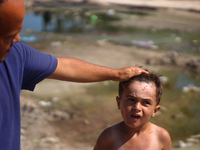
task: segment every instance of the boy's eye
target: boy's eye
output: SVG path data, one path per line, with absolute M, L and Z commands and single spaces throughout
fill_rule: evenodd
M 146 101 L 144 101 L 145 106 L 146 105 L 150 105 L 150 102 Z
M 131 102 L 136 102 L 136 100 L 132 98 L 129 98 L 128 101 Z
M 129 97 L 128 101 L 134 101 L 134 99 L 130 98 Z

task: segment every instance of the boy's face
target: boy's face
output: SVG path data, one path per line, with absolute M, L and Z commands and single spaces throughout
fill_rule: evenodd
M 132 128 L 139 128 L 145 126 L 150 118 L 151 117 L 155 116 L 156 112 L 160 109 L 160 106 L 156 104 L 156 87 L 154 83 L 152 82 L 147 83 L 145 82 L 134 81 L 131 83 L 126 87 L 124 87 L 124 89 L 123 93 L 120 98 L 118 97 L 116 98 L 118 106 L 118 108 L 119 110 L 120 108 L 123 119 L 127 126 L 131 127 Z

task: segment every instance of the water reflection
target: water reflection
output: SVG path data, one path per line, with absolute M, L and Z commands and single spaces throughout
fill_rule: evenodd
M 23 28 L 21 32 L 22 32 L 29 29 L 33 30 L 37 32 L 39 32 L 43 31 L 42 28 L 43 20 L 41 15 L 37 15 L 34 13 L 28 13 L 30 14 L 26 14 L 24 18 L 24 23 Z
M 49 11 L 44 11 L 43 15 L 44 29 L 43 27 L 44 31 L 47 31 L 47 26 L 50 25 L 51 25 L 52 13 Z
M 29 29 L 31 29 L 38 32 L 47 31 L 52 32 L 63 33 L 63 34 L 67 32 L 82 32 L 87 24 L 90 22 L 89 17 L 85 16 L 84 18 L 84 13 L 82 10 L 82 15 L 81 17 L 81 12 L 71 11 L 70 10 L 66 11 L 56 11 L 44 10 L 46 11 L 37 12 L 33 12 L 29 14 L 26 14 L 24 21 L 24 24 L 23 31 Z
M 67 17 L 62 14 L 64 13 L 56 12 L 58 13 L 53 13 L 49 11 L 44 11 L 44 12 L 40 14 L 33 12 L 29 14 L 26 14 L 25 16 L 23 29 L 22 31 L 29 29 L 33 30 L 37 32 L 47 31 L 52 32 L 58 32 L 60 33 L 71 28 L 76 25 L 79 21 L 71 19 L 71 17 Z
M 186 74 L 180 73 L 179 73 L 177 77 L 177 80 L 175 85 L 175 89 L 179 89 L 180 90 L 184 88 L 182 87 L 185 87 L 189 85 L 198 86 L 200 86 L 200 82 L 199 84 L 197 80 L 196 82 L 192 77 L 187 76 Z

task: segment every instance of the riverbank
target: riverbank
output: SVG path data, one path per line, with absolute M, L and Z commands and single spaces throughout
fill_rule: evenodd
M 159 9 L 172 9 L 185 10 L 189 11 L 200 12 L 200 0 L 158 0 L 125 0 L 121 1 L 111 0 L 57 0 L 56 3 L 57 5 L 62 4 L 68 4 L 66 5 L 72 4 L 80 6 L 81 5 L 101 5 L 105 7 L 112 7 L 113 5 L 126 7 L 139 8 Z M 25 4 L 27 8 L 33 7 L 39 5 L 48 5 L 55 4 L 55 1 L 49 0 L 24 0 Z
M 112 4 L 118 5 L 130 7 L 138 7 L 142 8 L 157 9 L 175 9 L 182 10 L 195 11 L 200 12 L 200 1 L 198 0 L 164 0 L 125 0 L 121 1 L 111 0 L 96 0 L 95 2 L 106 5 L 114 5 Z

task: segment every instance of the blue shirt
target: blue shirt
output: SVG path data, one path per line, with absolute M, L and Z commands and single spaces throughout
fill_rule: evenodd
M 14 43 L 8 55 L 4 62 L 0 63 L 0 149 L 7 150 L 20 150 L 20 101 L 19 101 L 21 89 L 34 90 L 36 84 L 53 73 L 57 66 L 57 61 L 56 57 L 46 54 L 40 52 L 23 43 L 19 42 L 20 43 Z

